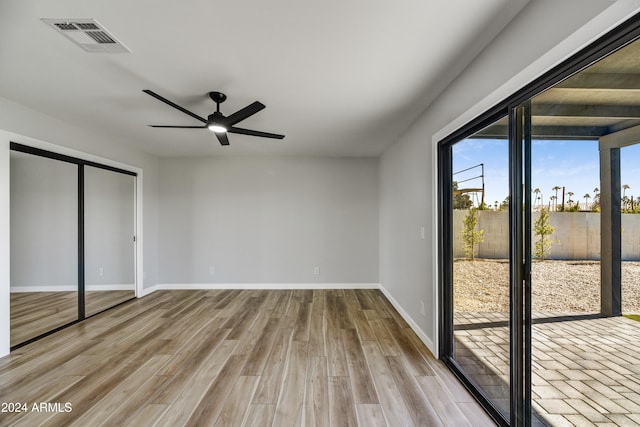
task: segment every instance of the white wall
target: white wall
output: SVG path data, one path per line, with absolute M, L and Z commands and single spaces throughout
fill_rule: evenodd
M 433 352 L 437 354 L 437 321 L 439 308 L 436 300 L 437 282 L 436 166 L 435 145 L 438 140 L 491 107 L 548 69 L 615 25 L 638 9 L 640 5 L 638 1 L 621 1 L 617 2 L 572 0 L 536 0 L 529 3 L 522 11 L 435 101 L 380 159 L 380 281 L 387 293 L 405 313 Z M 427 226 L 426 241 L 418 240 L 418 228 L 422 223 Z M 425 301 L 428 310 L 425 316 L 420 314 L 420 301 Z M 588 25 L 580 28 L 595 16 L 598 17 Z
M 67 150 L 66 154 L 87 153 L 82 157 L 116 166 L 131 166 L 143 172 L 141 178 L 144 184 L 143 203 L 144 210 L 140 210 L 144 218 L 144 238 L 138 241 L 144 246 L 144 287 L 149 288 L 157 283 L 158 211 L 158 179 L 159 163 L 157 158 L 126 146 L 126 141 L 113 141 L 108 136 L 94 133 L 86 129 L 73 126 L 0 97 L 0 228 L 0 305 L 0 357 L 9 353 L 10 339 L 9 329 L 10 255 L 9 244 L 10 216 L 10 199 L 9 184 L 10 180 L 9 145 L 10 141 L 61 151 Z
M 167 284 L 221 283 L 226 284 L 335 284 L 378 283 L 378 167 L 376 158 L 266 157 L 227 157 L 222 158 L 170 158 L 161 160 L 160 249 L 160 282 Z M 314 274 L 314 267 L 319 267 L 319 275 Z M 210 267 L 214 267 L 214 274 L 210 274 Z

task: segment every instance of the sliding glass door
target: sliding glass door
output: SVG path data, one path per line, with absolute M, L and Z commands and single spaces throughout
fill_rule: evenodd
M 441 357 L 500 425 L 640 425 L 640 363 L 636 355 L 640 353 L 640 280 L 637 272 L 640 259 L 640 210 L 635 189 L 640 188 L 640 150 L 632 149 L 640 143 L 640 28 L 637 20 L 582 53 L 439 144 L 439 202 L 441 217 L 440 259 L 442 307 Z

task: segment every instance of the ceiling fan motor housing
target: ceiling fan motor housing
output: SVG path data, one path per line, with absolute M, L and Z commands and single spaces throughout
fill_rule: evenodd
M 207 125 L 218 124 L 222 125 L 225 118 L 223 114 L 218 111 L 216 111 L 208 116 Z

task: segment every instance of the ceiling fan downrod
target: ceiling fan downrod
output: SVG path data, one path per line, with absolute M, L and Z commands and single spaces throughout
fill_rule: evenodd
M 214 91 L 209 93 L 209 97 L 216 103 L 217 112 L 220 112 L 220 103 L 224 102 L 227 98 L 227 96 L 223 93 Z

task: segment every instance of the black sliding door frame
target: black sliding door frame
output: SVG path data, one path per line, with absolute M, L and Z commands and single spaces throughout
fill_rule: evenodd
M 522 282 L 523 291 L 522 312 L 523 316 L 521 350 L 522 377 L 520 379 L 522 387 L 522 399 L 519 403 L 520 416 L 522 420 L 522 425 L 531 426 L 532 412 L 531 402 L 532 396 L 532 366 L 531 362 L 532 354 L 532 298 L 531 293 L 532 249 L 533 245 L 532 236 L 532 171 L 532 127 L 531 104 L 528 100 L 521 106 L 523 118 L 522 144 L 523 148 L 523 177 L 524 211 L 522 216 L 523 224 L 523 254 L 522 261 L 523 265 Z
M 531 187 L 531 113 L 530 102 L 526 101 L 523 105 L 511 109 L 510 119 L 509 150 L 510 165 L 509 169 L 510 181 L 509 225 L 510 267 L 510 382 L 510 425 L 531 425 L 531 355 L 532 351 L 531 330 L 531 274 L 532 252 L 531 226 L 532 210 Z
M 524 276 L 523 255 L 524 246 L 523 241 L 525 233 L 522 215 L 524 210 L 523 183 L 523 115 L 522 107 L 510 110 L 509 130 L 509 231 L 509 255 L 510 323 L 509 327 L 510 345 L 510 425 L 522 425 L 524 390 L 523 378 L 524 366 L 523 362 L 525 357 L 523 342 L 524 319 L 523 306 L 523 293 L 522 285 Z
M 532 177 L 531 172 L 532 136 L 530 99 L 535 96 L 611 53 L 640 38 L 640 20 L 634 16 L 606 35 L 602 37 L 540 77 L 439 142 L 437 150 L 438 184 L 438 233 L 439 303 L 442 308 L 438 326 L 440 347 L 439 357 L 460 380 L 499 425 L 530 426 L 532 417 L 531 401 L 532 307 L 531 299 L 532 229 L 531 209 L 532 205 L 531 190 Z M 510 416 L 507 420 L 494 404 L 463 370 L 454 358 L 453 289 L 453 232 L 452 223 L 453 179 L 452 175 L 453 145 L 505 116 L 509 118 L 509 202 L 510 311 Z
M 10 142 L 10 150 L 73 164 L 77 166 L 77 260 L 78 264 L 77 271 L 78 298 L 77 305 L 77 318 L 73 321 L 69 322 L 23 342 L 10 347 L 11 351 L 24 346 L 45 337 L 97 314 L 103 311 L 95 313 L 90 316 L 86 316 L 85 305 L 85 291 L 86 287 L 85 268 L 85 220 L 84 216 L 85 198 L 85 183 L 84 174 L 85 166 L 89 166 L 121 174 L 132 176 L 137 178 L 137 173 L 123 169 L 54 152 L 14 142 Z M 116 306 L 126 302 L 126 301 L 116 304 Z
M 501 105 L 475 120 L 466 127 L 448 137 L 439 144 L 438 151 L 438 204 L 440 211 L 438 218 L 439 257 L 440 285 L 439 300 L 441 309 L 441 318 L 439 323 L 440 351 L 439 357 L 465 386 L 499 425 L 507 426 L 507 422 L 497 406 L 491 400 L 474 382 L 472 378 L 466 375 L 454 356 L 453 276 L 453 217 L 449 214 L 453 208 L 453 148 L 454 144 L 470 136 L 484 128 L 508 116 L 510 111 L 508 107 Z

